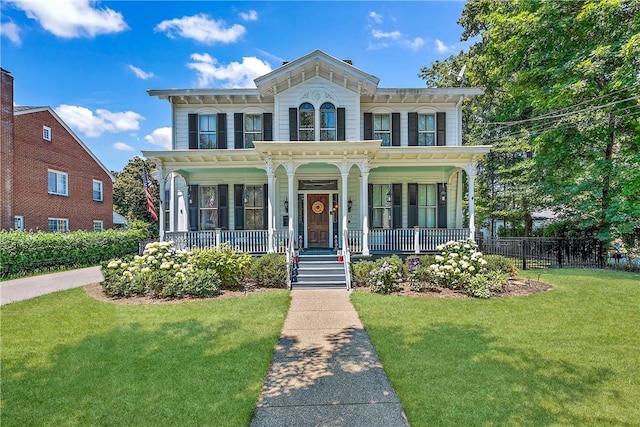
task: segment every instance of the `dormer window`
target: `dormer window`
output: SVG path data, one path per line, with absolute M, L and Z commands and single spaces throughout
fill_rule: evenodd
M 51 142 L 51 128 L 47 126 L 43 126 L 43 131 L 42 136 L 43 134 L 43 140 L 50 142 Z

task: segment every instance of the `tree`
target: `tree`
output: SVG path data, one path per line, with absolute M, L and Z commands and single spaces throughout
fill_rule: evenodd
M 115 181 L 113 190 L 114 196 L 114 208 L 116 212 L 124 216 L 130 221 L 143 221 L 150 224 L 156 224 L 146 209 L 146 197 L 142 179 L 142 172 L 143 166 L 146 167 L 151 188 L 151 193 L 157 212 L 159 212 L 159 191 L 157 183 L 155 179 L 151 177 L 151 173 L 155 168 L 155 164 L 136 156 L 130 160 L 121 172 L 115 174 Z
M 486 95 L 474 103 L 469 117 L 473 123 L 467 129 L 472 138 L 493 141 L 498 159 L 493 159 L 495 181 L 483 185 L 490 190 L 496 183 L 502 191 L 513 184 L 520 195 L 519 207 L 524 214 L 536 205 L 548 205 L 555 208 L 562 219 L 571 220 L 578 232 L 607 241 L 616 235 L 640 232 L 639 128 L 640 44 L 640 0 L 533 1 L 469 0 L 458 23 L 464 27 L 463 40 L 479 38 L 466 55 L 473 84 L 486 87 Z M 440 82 L 422 70 L 429 81 Z

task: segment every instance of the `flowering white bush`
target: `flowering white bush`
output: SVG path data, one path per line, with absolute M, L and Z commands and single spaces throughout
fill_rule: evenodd
M 370 276 L 368 282 L 371 288 L 372 292 L 386 294 L 388 294 L 398 290 L 399 284 L 402 280 L 402 274 L 395 265 L 385 261 L 380 267 L 375 269 L 370 272 Z
M 191 261 L 191 253 L 177 250 L 172 242 L 154 242 L 146 245 L 144 252 L 141 256 L 137 255 L 130 260 L 112 260 L 102 268 L 104 277 L 103 288 L 108 295 L 115 296 L 148 295 L 154 297 L 212 296 L 219 293 L 220 280 L 216 271 L 208 269 L 196 269 Z

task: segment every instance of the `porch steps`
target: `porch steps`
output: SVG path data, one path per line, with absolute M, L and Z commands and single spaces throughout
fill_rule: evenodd
M 346 289 L 346 282 L 343 263 L 338 261 L 336 253 L 330 254 L 299 254 L 297 282 L 294 282 L 292 287 L 294 290 L 309 289 Z

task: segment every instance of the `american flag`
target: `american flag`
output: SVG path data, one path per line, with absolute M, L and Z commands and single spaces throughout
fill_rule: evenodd
M 146 209 L 150 214 L 152 218 L 156 221 L 158 221 L 158 216 L 152 199 L 150 183 L 148 177 L 146 167 L 143 166 L 142 171 L 142 176 L 143 182 L 146 198 Z

